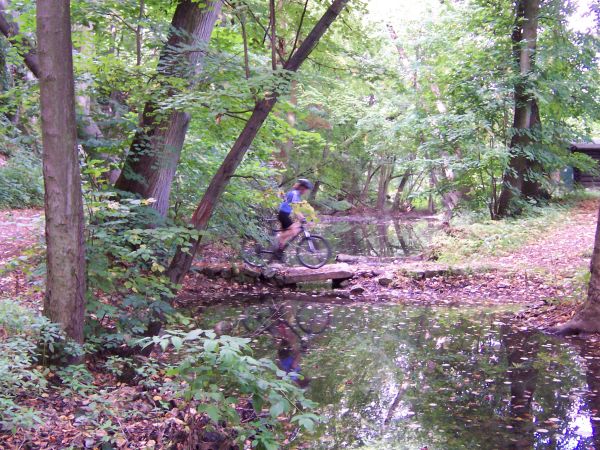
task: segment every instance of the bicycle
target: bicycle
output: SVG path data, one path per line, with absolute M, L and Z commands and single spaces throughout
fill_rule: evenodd
M 246 306 L 241 322 L 244 328 L 253 335 L 257 335 L 267 332 L 272 333 L 279 325 L 283 325 L 294 333 L 299 338 L 304 342 L 306 339 L 303 334 L 310 336 L 320 335 L 328 328 L 332 321 L 332 316 L 330 311 L 321 309 L 311 304 L 304 304 L 300 305 L 275 302 L 267 305 L 261 304 Z
M 312 269 L 317 269 L 325 265 L 330 258 L 332 253 L 330 245 L 326 239 L 320 236 L 311 234 L 307 227 L 305 222 L 302 222 L 298 234 L 288 241 L 283 249 L 284 256 L 287 249 L 292 245 L 296 247 L 296 257 L 299 263 L 305 267 Z M 271 242 L 265 245 L 255 239 L 249 239 L 243 244 L 241 256 L 244 262 L 251 266 L 261 268 L 266 266 L 275 259 L 275 252 L 276 244 L 275 237 L 282 229 L 274 228 L 273 224 L 279 221 L 276 219 L 267 219 L 266 222 L 270 224 L 270 232 Z

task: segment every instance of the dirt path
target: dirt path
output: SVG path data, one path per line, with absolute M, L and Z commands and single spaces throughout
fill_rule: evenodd
M 35 209 L 27 209 L 24 210 L 0 211 L 0 298 L 16 297 L 21 296 L 26 287 L 23 274 L 19 271 L 10 271 L 5 274 L 5 269 L 10 268 L 11 263 L 26 250 L 30 248 L 39 241 L 44 232 L 43 211 Z M 30 290 L 27 295 L 23 296 L 22 302 L 36 308 L 42 296 L 39 292 Z
M 521 247 L 510 255 L 491 259 L 485 262 L 500 269 L 513 270 L 539 271 L 560 276 L 575 276 L 583 267 L 588 266 L 592 251 L 599 205 L 597 201 L 588 200 L 581 203 L 565 215 L 565 220 L 562 225 L 550 230 L 546 236 L 535 242 L 531 242 Z
M 35 209 L 27 209 L 23 210 L 0 211 L 0 267 L 5 264 L 12 258 L 20 254 L 25 248 L 29 247 L 39 239 L 43 234 L 43 211 Z

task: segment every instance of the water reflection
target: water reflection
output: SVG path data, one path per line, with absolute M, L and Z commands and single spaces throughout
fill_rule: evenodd
M 299 386 L 306 387 L 310 384 L 310 379 L 302 370 L 301 362 L 303 354 L 308 353 L 310 341 L 316 336 L 323 334 L 331 323 L 332 318 L 329 312 L 317 307 L 310 303 L 293 301 L 287 301 L 282 298 L 277 299 L 268 296 L 262 298 L 259 302 L 245 307 L 243 314 L 239 320 L 248 336 L 255 338 L 266 335 L 270 337 L 276 349 L 276 359 L 278 366 L 290 376 Z
M 434 230 L 433 222 L 422 220 L 408 223 L 397 221 L 383 221 L 374 223 L 368 222 L 342 222 L 322 224 L 319 228 L 319 233 L 324 235 L 331 242 L 335 252 L 362 256 L 385 257 L 405 257 L 421 253 L 427 240 Z
M 238 322 L 238 333 L 254 335 L 257 352 L 278 359 L 282 369 L 311 379 L 306 394 L 321 405 L 320 412 L 325 420 L 315 435 L 306 437 L 305 447 L 317 449 L 407 449 L 536 448 L 579 449 L 600 448 L 600 353 L 587 343 L 576 346 L 540 334 L 516 330 L 507 323 L 500 312 L 483 309 L 417 308 L 392 305 L 354 305 L 314 304 L 272 299 L 245 307 L 219 306 L 205 315 L 215 321 L 227 317 Z M 263 326 L 249 329 L 242 324 L 250 317 Z

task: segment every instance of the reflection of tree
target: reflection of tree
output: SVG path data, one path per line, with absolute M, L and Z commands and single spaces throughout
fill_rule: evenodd
M 533 363 L 537 358 L 539 350 L 539 341 L 533 337 L 533 333 L 513 330 L 508 326 L 502 326 L 502 342 L 508 354 L 507 379 L 511 382 L 510 389 L 511 397 L 509 405 L 509 413 L 515 434 L 515 439 L 507 444 L 507 448 L 516 449 L 532 449 L 535 439 L 533 427 L 532 407 L 533 395 L 537 386 L 538 372 Z
M 386 257 L 393 256 L 393 250 L 390 244 L 388 237 L 388 224 L 384 222 L 379 222 L 377 225 L 377 233 L 379 246 L 379 256 Z
M 404 311 L 392 307 L 337 311 L 336 329 L 331 331 L 319 350 L 312 352 L 308 367 L 319 366 L 318 372 L 321 376 L 313 382 L 308 395 L 325 406 L 326 434 L 334 437 L 334 442 L 319 448 L 344 448 L 360 441 L 369 442 L 371 448 L 388 447 L 399 439 L 406 448 L 429 445 L 444 448 L 547 448 L 553 433 L 559 433 L 565 438 L 555 448 L 579 438 L 566 422 L 552 426 L 543 422 L 554 417 L 567 417 L 574 412 L 574 401 L 564 394 L 583 381 L 571 361 L 571 355 L 558 347 L 541 346 L 539 338 L 529 334 L 515 333 L 507 327 L 501 331 L 492 326 L 494 316 L 480 311 L 415 309 Z M 536 427 L 532 422 L 534 392 L 536 396 Z M 562 385 L 548 383 L 548 378 L 560 377 Z M 536 428 L 550 428 L 550 434 L 535 433 Z M 543 385 L 535 386 L 539 379 L 547 380 Z M 511 381 L 510 391 L 504 381 Z
M 600 350 L 596 342 L 587 339 L 577 342 L 579 349 L 580 355 L 585 358 L 586 368 L 586 379 L 589 391 L 587 402 L 587 407 L 592 418 L 600 417 Z M 600 421 L 591 419 L 591 424 L 593 435 L 593 443 L 595 449 L 600 449 Z
M 393 223 L 395 232 L 399 243 L 403 251 L 406 256 L 410 255 L 410 251 L 408 246 L 404 238 L 402 233 L 402 229 L 398 220 L 395 220 Z

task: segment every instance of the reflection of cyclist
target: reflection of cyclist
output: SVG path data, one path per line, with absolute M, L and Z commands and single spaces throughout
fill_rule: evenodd
M 280 368 L 287 373 L 291 380 L 292 380 L 301 387 L 307 387 L 309 383 L 309 379 L 302 376 L 300 362 L 301 358 L 302 346 L 300 339 L 288 325 L 282 322 L 275 329 L 271 330 L 272 334 L 278 340 L 278 346 L 277 357 Z
M 303 194 L 313 189 L 313 185 L 308 179 L 299 179 L 290 191 L 285 195 L 284 199 L 279 208 L 278 217 L 283 231 L 279 234 L 278 241 L 278 247 L 275 252 L 275 257 L 279 259 L 283 258 L 283 250 L 287 242 L 300 232 L 300 224 L 292 219 L 292 214 L 293 210 L 292 205 L 295 203 L 301 203 Z M 304 220 L 304 216 L 300 213 L 295 214 L 300 221 Z

